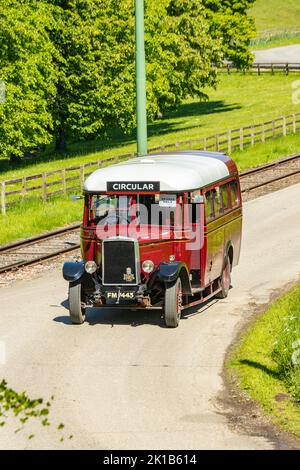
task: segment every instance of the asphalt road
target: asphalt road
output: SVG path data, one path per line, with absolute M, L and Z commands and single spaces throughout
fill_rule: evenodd
M 288 282 L 297 280 L 300 270 L 300 203 L 300 185 L 296 185 L 245 204 L 244 235 L 241 261 L 233 276 L 233 288 L 228 299 L 221 301 L 212 301 L 196 315 L 185 317 L 177 330 L 165 329 L 158 313 L 89 312 L 87 323 L 80 327 L 70 325 L 65 304 L 67 289 L 59 270 L 50 271 L 31 281 L 18 281 L 12 286 L 0 289 L 0 340 L 5 343 L 7 355 L 6 364 L 0 365 L 0 372 L 14 388 L 27 391 L 32 397 L 55 395 L 50 419 L 56 424 L 65 423 L 64 436 L 74 435 L 73 439 L 59 443 L 60 432 L 53 426 L 43 429 L 35 423 L 28 423 L 24 432 L 13 434 L 18 425 L 12 418 L 0 431 L 0 448 L 166 449 L 271 449 L 275 444 L 259 435 L 252 436 L 231 430 L 221 406 L 216 399 L 223 387 L 221 375 L 225 353 L 243 322 L 249 315 L 249 304 L 265 304 L 272 293 Z M 35 438 L 28 440 L 26 436 L 35 433 Z
M 298 45 L 293 45 L 281 47 L 274 48 L 263 50 L 255 51 L 255 63 L 264 63 L 268 62 L 275 63 L 300 63 L 300 44 L 296 44 Z

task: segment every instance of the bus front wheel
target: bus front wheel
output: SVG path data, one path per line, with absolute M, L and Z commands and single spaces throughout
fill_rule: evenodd
M 181 318 L 182 304 L 182 285 L 181 280 L 182 279 L 178 278 L 175 284 L 170 287 L 167 287 L 165 293 L 164 314 L 165 322 L 166 326 L 170 328 L 174 328 L 178 327 Z
M 80 283 L 78 284 L 74 283 L 70 283 L 69 286 L 69 311 L 70 317 L 72 324 L 80 324 L 84 323 L 85 319 L 85 308 L 82 307 L 82 302 L 81 295 L 82 287 Z

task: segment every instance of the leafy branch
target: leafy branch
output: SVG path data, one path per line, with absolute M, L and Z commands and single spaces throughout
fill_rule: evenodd
M 8 417 L 8 413 L 12 413 L 18 420 L 21 425 L 15 432 L 19 432 L 24 429 L 24 426 L 29 419 L 34 418 L 38 419 L 42 426 L 49 426 L 52 424 L 48 418 L 50 411 L 51 403 L 54 399 L 54 396 L 51 396 L 50 401 L 44 402 L 43 398 L 32 399 L 24 392 L 17 392 L 8 386 L 7 382 L 3 379 L 0 384 L 0 426 L 2 427 L 6 424 Z M 65 427 L 63 423 L 61 423 L 57 426 L 57 430 L 61 431 Z M 30 434 L 27 439 L 32 439 L 35 435 Z M 69 439 L 72 439 L 73 435 L 69 435 Z M 64 439 L 63 435 L 60 440 L 61 441 L 65 440 Z

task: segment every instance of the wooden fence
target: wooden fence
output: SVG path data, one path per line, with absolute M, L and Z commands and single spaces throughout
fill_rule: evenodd
M 260 75 L 264 73 L 270 73 L 274 76 L 276 72 L 281 72 L 287 75 L 297 72 L 300 73 L 300 63 L 255 63 L 248 69 L 239 70 L 234 64 L 228 63 L 222 67 L 221 66 L 221 70 L 225 71 L 229 74 L 233 72 L 238 72 L 246 74 L 247 73 L 256 73 Z
M 82 190 L 85 178 L 97 169 L 135 157 L 135 153 L 113 156 L 112 157 L 52 171 L 23 177 L 5 181 L 1 183 L 1 213 L 6 214 L 7 208 L 17 204 L 26 198 L 41 200 L 45 201 L 54 196 L 61 195 L 65 195 L 68 193 Z M 230 155 L 232 151 L 237 149 L 242 150 L 246 147 L 256 143 L 263 142 L 276 137 L 294 133 L 300 130 L 300 113 L 298 113 L 276 119 L 259 124 L 233 129 L 207 137 L 168 144 L 149 149 L 149 153 L 194 149 L 225 152 Z

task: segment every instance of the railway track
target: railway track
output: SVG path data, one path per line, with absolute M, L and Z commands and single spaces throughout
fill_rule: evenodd
M 50 232 L 42 235 L 0 247 L 0 274 L 16 270 L 24 266 L 29 266 L 50 260 L 66 253 L 72 252 L 80 248 L 79 239 L 79 231 L 80 223 L 68 227 Z M 244 200 L 252 199 L 268 192 L 272 192 L 281 188 L 300 181 L 300 154 L 296 154 L 259 167 L 248 170 L 240 174 L 242 192 Z
M 36 264 L 41 262 L 46 261 L 66 253 L 71 252 L 80 248 L 79 239 L 79 230 L 80 224 L 74 224 L 74 225 L 25 240 L 0 247 L 0 274 L 3 273 L 16 270 L 22 267 Z
M 245 171 L 240 174 L 241 185 L 243 197 L 245 201 L 282 188 L 295 183 L 300 182 L 300 154 L 295 154 L 276 161 L 251 169 Z

